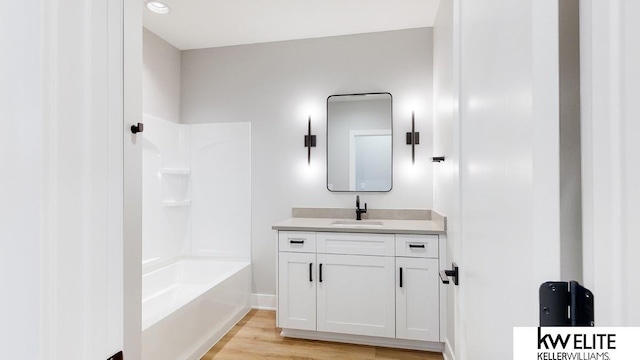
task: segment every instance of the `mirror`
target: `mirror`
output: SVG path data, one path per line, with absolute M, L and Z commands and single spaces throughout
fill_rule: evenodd
M 338 192 L 352 191 L 363 192 L 386 192 L 392 189 L 392 97 L 390 93 L 369 93 L 365 94 L 333 95 L 328 97 L 327 102 L 327 186 L 328 190 Z

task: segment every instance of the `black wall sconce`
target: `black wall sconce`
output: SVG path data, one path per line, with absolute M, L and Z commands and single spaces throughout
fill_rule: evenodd
M 311 151 L 311 147 L 316 147 L 316 135 L 312 135 L 311 132 L 311 122 L 310 117 L 309 115 L 308 122 L 308 134 L 304 136 L 304 145 L 307 149 L 308 155 L 308 163 L 310 166 Z
M 415 131 L 415 116 L 413 111 L 412 110 L 411 128 L 411 132 L 407 132 L 406 135 L 406 144 L 412 146 L 412 163 L 415 164 L 415 145 L 419 145 L 420 141 L 419 142 L 420 136 L 419 138 L 420 133 Z

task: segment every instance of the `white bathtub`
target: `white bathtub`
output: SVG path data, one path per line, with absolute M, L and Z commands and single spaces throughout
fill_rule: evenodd
M 193 259 L 183 259 L 143 275 L 142 287 L 142 360 L 177 360 L 198 359 L 250 310 L 251 267 L 249 262 Z

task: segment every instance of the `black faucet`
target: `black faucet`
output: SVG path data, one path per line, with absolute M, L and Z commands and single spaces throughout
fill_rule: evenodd
M 364 207 L 364 209 L 361 209 L 360 206 L 360 202 L 359 195 L 357 195 L 356 198 L 356 220 L 362 220 L 361 216 L 363 213 L 367 213 L 367 205 L 365 202 Z

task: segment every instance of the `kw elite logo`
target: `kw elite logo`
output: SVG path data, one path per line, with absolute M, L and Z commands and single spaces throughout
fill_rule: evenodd
M 610 350 L 616 350 L 616 333 L 591 333 L 593 334 L 577 333 L 559 334 L 543 333 L 542 328 L 538 327 L 538 341 L 537 345 L 538 353 L 538 359 L 549 360 L 610 360 Z
M 640 347 L 640 328 L 636 327 L 523 327 L 514 329 L 514 354 L 513 360 L 628 360 L 637 360 Z

